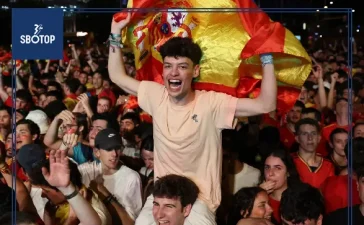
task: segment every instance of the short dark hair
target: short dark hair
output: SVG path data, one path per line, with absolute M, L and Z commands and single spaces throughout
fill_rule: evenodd
M 202 51 L 199 45 L 193 42 L 194 41 L 190 38 L 184 37 L 186 38 L 180 37 L 174 37 L 169 39 L 166 43 L 162 45 L 160 49 L 160 53 L 164 61 L 165 57 L 176 57 L 174 58 L 182 57 L 186 57 L 190 59 L 194 64 L 195 65 L 199 64 L 202 57 Z
M 302 110 L 306 108 L 305 107 L 304 103 L 300 101 L 296 101 L 293 107 L 300 107 Z
M 24 101 L 28 104 L 33 104 L 33 101 L 31 93 L 28 90 L 24 89 L 20 89 L 16 91 L 16 98 L 20 99 Z
M 26 119 L 22 119 L 18 121 L 16 125 L 17 126 L 24 124 L 27 125 L 28 128 L 32 136 L 33 135 L 37 135 L 37 137 L 35 141 L 34 141 L 35 143 L 39 142 L 40 136 L 40 129 L 38 125 L 31 120 Z
M 360 127 L 358 126 L 364 125 L 364 122 L 357 122 L 359 123 L 355 123 L 355 124 L 352 128 L 352 133 L 354 136 L 354 133 L 357 127 Z
M 65 82 L 65 86 L 67 86 L 70 90 L 71 93 L 76 93 L 76 92 L 81 84 L 79 80 L 80 79 L 72 78 L 71 79 L 67 79 Z
M 280 206 L 281 217 L 290 222 L 292 222 L 295 224 L 303 223 L 307 220 L 316 220 L 325 213 L 324 200 L 322 195 L 319 190 L 305 183 L 300 184 L 302 185 L 292 188 L 288 187 L 282 194 Z
M 56 98 L 57 100 L 62 101 L 63 99 L 63 93 L 61 91 L 55 90 L 50 91 L 46 92 L 46 95 L 47 97 L 51 96 Z
M 348 134 L 348 133 L 345 129 L 341 128 L 337 128 L 335 129 L 330 133 L 329 140 L 332 144 L 333 142 L 334 136 L 337 134 L 344 133 Z
M 303 118 L 305 119 L 300 119 L 295 125 L 295 135 L 297 136 L 301 126 L 306 125 L 310 125 L 316 127 L 317 131 L 320 132 L 321 130 L 320 126 L 318 122 L 318 121 L 315 120 L 311 118 Z
M 142 140 L 141 146 L 140 150 L 146 150 L 152 152 L 154 151 L 154 141 L 153 136 L 149 135 L 151 136 L 148 136 Z
M 301 114 L 308 114 L 313 113 L 315 117 L 315 119 L 319 122 L 320 122 L 322 118 L 321 117 L 321 112 L 315 108 L 311 108 L 311 107 L 309 108 L 305 108 L 303 109 Z
M 111 128 L 118 131 L 120 130 L 119 124 L 115 118 L 111 113 L 106 112 L 104 113 L 100 113 L 102 114 L 96 113 L 94 114 L 91 119 L 93 123 L 96 120 L 105 120 L 107 123 L 107 128 Z
M 140 123 L 140 117 L 137 113 L 131 112 L 129 112 L 127 113 L 120 118 L 120 122 L 126 119 L 128 119 L 132 120 L 135 125 L 139 125 Z
M 1 106 L 0 107 L 0 111 L 6 111 L 9 115 L 11 119 L 12 113 L 12 108 L 9 107 L 5 105 Z
M 56 91 L 58 91 L 62 92 L 62 90 L 63 90 L 61 85 L 56 81 L 49 81 L 47 84 L 48 87 L 53 86 L 51 87 L 56 87 Z
M 153 196 L 156 197 L 174 199 L 180 199 L 181 204 L 183 208 L 189 204 L 193 205 L 197 198 L 199 193 L 199 189 L 195 183 L 191 180 L 186 177 L 181 176 L 172 174 L 160 178 L 156 181 L 154 185 Z

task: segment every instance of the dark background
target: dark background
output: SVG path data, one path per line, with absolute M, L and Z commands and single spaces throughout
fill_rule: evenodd
M 307 43 L 307 38 L 311 36 L 319 41 L 333 42 L 333 40 L 339 40 L 347 38 L 347 22 L 345 14 L 325 13 L 309 13 L 301 14 L 293 13 L 289 14 L 285 13 L 268 13 L 272 20 L 281 22 L 296 35 L 301 35 L 303 44 Z M 0 38 L 0 45 L 10 45 L 11 39 L 11 7 L 26 8 L 60 7 L 95 8 L 122 8 L 127 0 L 85 0 L 81 1 L 77 0 L 9 0 L 11 1 L 0 0 L 0 23 L 1 27 Z M 358 5 L 363 1 L 345 0 L 335 0 L 331 1 L 325 0 L 256 0 L 256 3 L 262 8 L 322 8 L 327 5 L 330 8 L 351 8 L 355 9 L 353 20 L 353 32 L 355 39 L 359 42 L 364 39 L 364 29 L 360 30 L 360 26 L 364 24 L 364 16 L 359 16 L 364 14 L 364 10 Z M 68 13 L 65 13 L 65 27 L 71 28 L 75 31 L 93 32 L 97 41 L 102 42 L 106 39 L 110 31 L 110 24 L 112 13 Z M 82 42 L 82 38 L 72 38 L 70 37 L 65 40 L 76 41 Z M 303 31 L 303 23 L 306 23 L 307 29 Z

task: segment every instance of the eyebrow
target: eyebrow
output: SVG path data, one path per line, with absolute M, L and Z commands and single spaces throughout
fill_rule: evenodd
M 190 65 L 186 62 L 180 62 L 182 63 L 178 63 L 177 65 Z M 173 63 L 165 62 L 163 63 L 166 64 L 170 65 Z

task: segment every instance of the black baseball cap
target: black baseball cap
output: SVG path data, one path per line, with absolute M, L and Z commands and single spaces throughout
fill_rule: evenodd
M 121 149 L 122 145 L 122 140 L 120 135 L 118 132 L 111 128 L 107 128 L 103 130 L 102 130 L 96 135 L 95 140 L 95 146 L 96 148 L 108 151 L 110 150 Z
M 21 147 L 16 156 L 16 158 L 21 167 L 23 167 L 26 173 L 28 173 L 41 162 L 45 160 L 46 160 L 46 156 L 45 151 L 40 145 L 36 144 L 28 144 Z

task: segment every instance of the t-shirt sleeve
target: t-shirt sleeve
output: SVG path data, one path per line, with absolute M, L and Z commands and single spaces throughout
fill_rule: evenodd
M 238 99 L 232 96 L 222 93 L 210 92 L 211 96 L 210 97 L 210 103 L 212 110 L 213 121 L 214 121 L 217 128 L 222 129 L 233 129 L 234 123 L 234 118 Z
M 91 181 L 95 180 L 98 176 L 102 175 L 101 166 L 94 161 L 95 162 L 87 162 L 82 164 L 78 166 L 78 169 L 82 177 L 82 183 L 88 188 L 91 182 Z
M 115 196 L 121 204 L 125 209 L 129 216 L 135 221 L 137 217 L 142 209 L 141 182 L 139 175 L 135 172 L 134 176 L 130 174 L 127 180 L 120 181 L 123 182 L 127 182 L 125 190 L 127 190 L 126 193 L 123 191 L 124 193 L 117 192 L 116 191 Z
M 153 113 L 158 106 L 162 101 L 163 97 L 164 97 L 168 94 L 166 91 L 164 86 L 156 82 L 152 81 L 141 81 L 138 91 L 138 103 L 141 108 L 150 115 L 153 116 Z
M 12 98 L 9 96 L 4 103 L 6 106 L 11 107 L 12 107 Z

